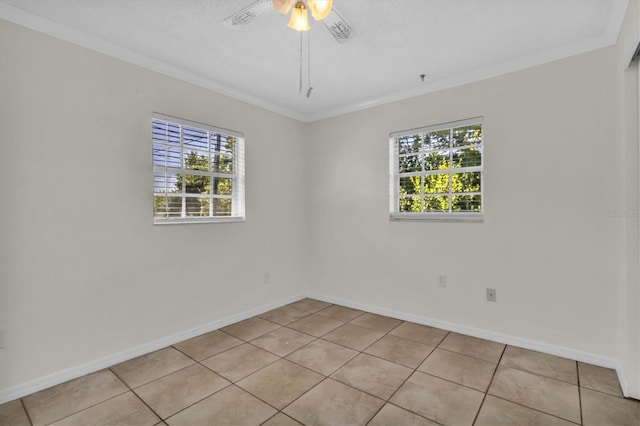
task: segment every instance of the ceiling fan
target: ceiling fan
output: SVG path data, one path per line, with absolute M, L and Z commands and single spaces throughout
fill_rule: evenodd
M 306 22 L 307 7 L 311 9 L 314 18 L 321 21 L 325 27 L 334 37 L 339 42 L 345 42 L 352 38 L 354 34 L 353 30 L 336 9 L 332 5 L 332 1 L 322 0 L 307 0 L 308 6 L 301 1 L 291 0 L 257 0 L 223 20 L 226 24 L 232 27 L 241 27 L 249 24 L 265 13 L 275 10 L 283 14 L 288 14 L 293 8 L 291 21 L 289 23 L 289 27 L 300 31 L 305 31 L 310 28 L 307 23 L 306 27 L 299 26 L 295 26 L 294 20 L 298 19 L 300 14 L 304 13 Z

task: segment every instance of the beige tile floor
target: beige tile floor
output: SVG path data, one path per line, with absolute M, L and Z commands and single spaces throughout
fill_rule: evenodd
M 311 299 L 305 299 L 258 316 L 36 393 L 0 406 L 0 425 L 326 425 L 509 425 L 640 425 L 640 402 L 623 398 L 614 372 L 600 367 L 360 311 Z

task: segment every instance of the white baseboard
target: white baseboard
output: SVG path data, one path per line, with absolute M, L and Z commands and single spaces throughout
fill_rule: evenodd
M 412 322 L 489 340 L 518 347 L 537 351 L 603 367 L 616 370 L 624 396 L 628 396 L 628 387 L 625 375 L 618 359 L 595 354 L 566 347 L 518 337 L 432 318 L 414 315 L 344 299 L 327 296 L 315 293 L 309 293 L 305 296 L 315 299 L 348 307 Z
M 627 378 L 623 368 L 619 360 L 616 360 L 616 366 L 614 367 L 616 371 L 620 386 L 625 397 L 631 397 L 635 398 L 635 396 L 630 394 Z
M 187 339 L 215 330 L 296 301 L 302 299 L 306 295 L 297 295 L 218 320 L 175 334 L 162 338 L 110 355 L 76 366 L 53 373 L 19 385 L 0 390 L 0 404 L 20 398 L 30 394 L 103 369 L 134 358 L 172 345 Z
M 174 344 L 179 342 L 223 327 L 299 300 L 306 297 L 395 318 L 459 333 L 575 360 L 616 370 L 624 395 L 627 396 L 627 381 L 623 370 L 618 360 L 574 349 L 518 337 L 427 317 L 410 314 L 339 298 L 309 292 L 297 295 L 228 317 L 182 332 L 146 343 L 93 361 L 73 367 L 12 387 L 0 390 L 0 404 L 4 403 L 111 366 Z

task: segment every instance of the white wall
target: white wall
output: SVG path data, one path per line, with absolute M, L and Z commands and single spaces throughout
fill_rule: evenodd
M 0 139 L 1 259 L 0 328 L 5 330 L 0 389 L 7 388 L 261 306 L 295 296 L 305 291 L 308 235 L 303 205 L 305 158 L 303 124 L 284 117 L 0 20 Z M 155 111 L 246 133 L 246 223 L 152 226 L 151 112 Z M 271 285 L 262 284 L 264 271 L 271 271 Z
M 313 288 L 320 294 L 554 345 L 616 359 L 617 283 L 622 279 L 622 222 L 606 217 L 603 210 L 617 206 L 622 198 L 620 144 L 616 136 L 616 81 L 616 49 L 608 48 L 484 81 L 313 123 L 311 129 L 312 185 L 315 193 L 311 203 L 314 269 Z M 485 223 L 479 223 L 390 222 L 388 207 L 388 136 L 391 132 L 484 115 L 485 157 Z M 497 288 L 497 304 L 484 301 L 486 287 Z M 436 274 L 448 274 L 448 288 L 436 287 Z
M 640 1 L 634 0 L 629 3 L 626 17 L 618 41 L 618 66 L 621 77 L 618 86 L 620 107 L 619 120 L 620 138 L 623 144 L 621 151 L 624 169 L 622 185 L 625 189 L 624 200 L 619 208 L 625 213 L 618 219 L 623 225 L 626 256 L 624 257 L 626 274 L 620 282 L 618 297 L 618 341 L 620 361 L 628 383 L 630 395 L 640 399 L 640 258 L 639 243 L 640 205 L 639 201 L 640 181 L 639 172 L 640 156 L 638 148 L 639 142 L 639 112 L 638 61 L 629 66 L 629 62 L 640 40 Z

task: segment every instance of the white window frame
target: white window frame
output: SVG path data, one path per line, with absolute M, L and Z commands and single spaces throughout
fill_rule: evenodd
M 182 193 L 175 195 L 182 199 L 182 217 L 158 218 L 152 210 L 154 224 L 162 225 L 168 224 L 203 223 L 230 222 L 245 221 L 245 168 L 244 159 L 245 153 L 243 133 L 158 113 L 152 113 L 151 129 L 153 129 L 153 121 L 159 120 L 180 126 L 180 142 L 179 146 L 181 158 L 184 158 L 185 151 L 193 149 L 183 146 L 183 125 L 207 132 L 207 140 L 213 134 L 219 134 L 235 138 L 234 151 L 229 155 L 232 159 L 232 173 L 228 174 L 215 172 L 186 169 L 183 163 L 180 168 L 174 167 L 153 165 L 153 145 L 164 145 L 155 141 L 152 134 L 151 141 L 152 145 L 153 191 L 153 196 L 165 196 L 166 192 L 156 192 L 155 173 L 184 173 L 209 177 L 212 183 L 214 178 L 231 178 L 231 195 L 208 194 L 210 199 L 231 199 L 231 216 L 213 216 L 212 201 L 210 205 L 210 216 L 186 216 L 186 185 L 182 186 Z M 209 146 L 208 150 L 209 156 L 213 152 Z M 177 145 L 171 145 L 174 149 Z
M 484 195 L 484 160 L 485 156 L 484 133 L 484 117 L 466 119 L 413 129 L 389 133 L 389 161 L 390 179 L 389 183 L 390 199 L 390 220 L 412 220 L 458 222 L 483 222 L 486 203 Z M 408 173 L 400 173 L 399 154 L 398 142 L 400 138 L 413 135 L 427 133 L 478 124 L 483 127 L 481 144 L 476 144 L 482 148 L 481 166 L 448 169 L 457 173 L 468 172 L 480 172 L 480 192 L 464 193 L 471 195 L 480 195 L 482 211 L 477 212 L 460 212 L 452 211 L 450 202 L 448 212 L 400 212 L 400 177 L 404 177 Z M 413 172 L 408 175 L 423 176 L 435 173 L 423 170 L 419 172 Z M 449 179 L 450 191 L 446 195 L 450 197 L 454 194 L 460 194 L 451 192 L 451 179 Z M 449 149 L 453 150 L 451 139 Z

